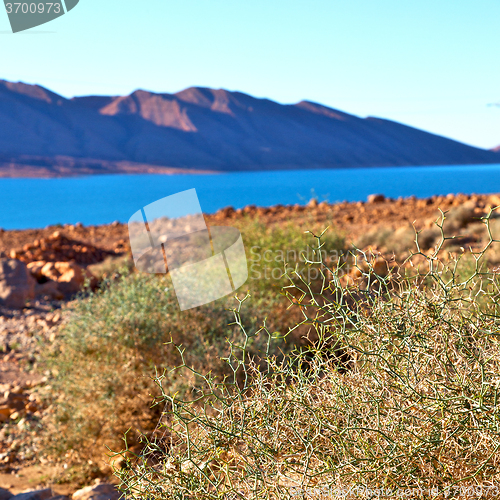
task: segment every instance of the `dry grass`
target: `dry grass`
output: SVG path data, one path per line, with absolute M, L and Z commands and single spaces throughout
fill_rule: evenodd
M 432 254 L 415 251 L 423 265 L 415 272 L 378 276 L 372 268 L 363 272 L 363 279 L 349 287 L 342 286 L 343 269 L 314 257 L 308 265 L 321 269 L 323 280 L 318 288 L 290 272 L 284 292 L 302 318 L 288 333 L 305 327 L 317 341 L 309 350 L 298 349 L 280 358 L 261 348 L 259 353 L 248 348 L 254 342 L 268 346 L 275 333 L 265 323 L 258 331 L 244 327 L 244 300 L 233 310 L 234 325 L 240 329 L 243 341 L 229 341 L 230 355 L 224 360 L 231 375 L 225 378 L 192 368 L 184 352 L 178 369 L 198 379 L 197 390 L 188 400 L 170 391 L 168 381 L 176 369 L 155 379 L 162 394 L 157 403 L 166 404 L 159 433 L 144 439 L 143 453 L 121 452 L 126 465 L 117 472 L 128 498 L 153 500 L 242 498 L 251 499 L 334 498 L 349 490 L 351 499 L 380 496 L 380 488 L 410 491 L 413 498 L 463 498 L 464 487 L 481 487 L 485 493 L 499 481 L 500 415 L 499 397 L 500 383 L 500 340 L 499 279 L 483 265 L 495 242 L 490 238 L 482 252 L 442 263 L 439 258 L 447 241 L 441 226 L 441 238 Z M 321 251 L 321 237 L 317 237 L 317 257 Z
M 83 296 L 74 304 L 54 342 L 43 345 L 41 365 L 51 372 L 50 387 L 47 397 L 50 412 L 43 422 L 44 451 L 54 458 L 69 464 L 68 478 L 84 480 L 110 470 L 105 464 L 109 447 L 120 447 L 122 434 L 130 428 L 131 445 L 137 453 L 141 449 L 136 439 L 140 434 L 152 431 L 161 415 L 161 406 L 151 406 L 152 398 L 161 394 L 154 381 L 155 371 L 169 370 L 180 363 L 181 358 L 174 344 L 186 346 L 185 358 L 189 365 L 204 373 L 209 372 L 221 376 L 228 373 L 228 365 L 221 359 L 231 354 L 229 342 L 239 343 L 242 338 L 241 330 L 232 324 L 234 298 L 228 297 L 190 311 L 180 312 L 169 277 L 131 273 L 128 267 L 117 268 L 115 261 L 101 265 L 102 271 L 110 277 L 97 292 Z M 268 314 L 271 318 L 268 324 L 274 329 L 284 332 L 300 317 L 286 310 L 287 301 L 279 292 L 283 279 L 276 277 L 256 279 L 251 275 L 245 287 L 253 296 L 245 305 L 245 325 L 255 331 Z M 288 250 L 305 251 L 308 247 L 302 230 L 296 227 L 266 228 L 256 221 L 246 221 L 241 228 L 248 254 L 253 246 L 261 251 L 270 250 L 273 258 Z M 198 381 L 195 376 L 185 370 L 168 374 L 163 383 L 171 391 L 189 398 Z M 291 349 L 294 338 L 275 340 L 269 348 L 277 353 Z M 249 261 L 261 275 L 267 266 L 282 269 L 282 262 L 253 261 Z M 259 352 L 266 343 L 264 339 L 254 338 L 248 345 L 249 352 Z M 341 238 L 333 236 L 329 240 L 330 247 L 338 249 L 342 244 Z

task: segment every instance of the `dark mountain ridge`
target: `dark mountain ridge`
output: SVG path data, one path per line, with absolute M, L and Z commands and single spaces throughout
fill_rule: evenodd
M 0 175 L 55 175 L 76 175 L 85 173 L 199 171 L 216 171 L 220 172 L 258 170 L 423 165 L 500 163 L 498 153 L 473 147 L 388 120 L 370 117 L 364 119 L 306 100 L 289 106 L 266 99 L 259 99 L 240 92 L 231 92 L 222 89 L 190 88 L 174 94 L 148 92 L 140 89 L 126 96 L 86 96 L 67 99 L 41 86 L 0 80 Z

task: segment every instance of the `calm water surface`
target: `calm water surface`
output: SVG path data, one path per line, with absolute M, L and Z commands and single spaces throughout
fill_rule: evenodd
M 51 224 L 81 222 L 86 225 L 109 223 L 116 220 L 126 222 L 136 210 L 160 198 L 191 188 L 196 188 L 203 211 L 209 213 L 226 206 L 238 208 L 251 204 L 262 206 L 271 206 L 277 204 L 305 204 L 313 196 L 330 202 L 365 200 L 370 193 L 382 193 L 390 197 L 408 196 L 427 197 L 435 194 L 462 193 L 487 193 L 500 192 L 500 165 L 490 165 L 385 168 L 239 173 L 214 175 L 113 175 L 48 179 L 0 179 L 0 228 L 8 229 L 44 227 Z

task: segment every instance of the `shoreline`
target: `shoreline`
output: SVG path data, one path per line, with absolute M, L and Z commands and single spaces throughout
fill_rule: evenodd
M 39 166 L 7 162 L 0 162 L 0 179 L 46 179 L 75 178 L 111 175 L 216 175 L 308 171 L 351 171 L 385 169 L 432 168 L 452 168 L 500 166 L 500 153 L 498 163 L 482 163 L 410 165 L 387 165 L 345 166 L 341 165 L 328 167 L 320 165 L 306 167 L 300 166 L 277 166 L 269 168 L 257 169 L 253 168 L 237 170 L 218 170 L 199 168 L 170 167 L 147 164 L 136 164 L 132 162 L 106 162 L 77 160 L 70 161 L 66 159 L 60 164 L 51 165 L 43 163 Z M 80 162 L 82 167 L 74 166 Z
M 395 229 L 403 224 L 419 223 L 439 214 L 439 209 L 445 211 L 463 204 L 471 200 L 480 207 L 486 208 L 500 205 L 500 193 L 478 194 L 451 193 L 446 195 L 435 195 L 423 198 L 414 196 L 394 198 L 387 197 L 382 194 L 369 195 L 367 201 L 344 201 L 336 203 L 319 202 L 315 197 L 305 204 L 299 204 L 264 206 L 248 205 L 242 208 L 224 207 L 212 213 L 203 213 L 209 225 L 231 225 L 243 218 L 257 218 L 267 225 L 284 224 L 305 218 L 317 221 L 330 221 L 337 230 L 346 234 L 352 239 L 367 230 L 379 226 L 391 227 Z M 7 255 L 13 250 L 22 254 L 22 248 L 34 241 L 48 237 L 56 231 L 75 240 L 82 241 L 114 253 L 117 247 L 123 250 L 128 248 L 128 230 L 126 222 L 115 221 L 106 224 L 84 225 L 80 223 L 72 224 L 53 224 L 37 228 L 15 229 L 0 229 L 0 255 Z

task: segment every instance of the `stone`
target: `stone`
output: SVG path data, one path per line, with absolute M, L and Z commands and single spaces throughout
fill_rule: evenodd
M 385 195 L 381 194 L 370 194 L 367 199 L 368 203 L 380 203 L 385 201 Z
M 13 411 L 12 409 L 5 405 L 4 406 L 0 406 L 0 422 L 5 422 L 9 420 L 11 415 Z
M 10 498 L 10 500 L 49 500 L 54 496 L 52 490 L 49 488 L 45 489 L 37 490 L 30 491 L 23 493 L 18 494 Z
M 107 483 L 101 483 L 101 484 L 86 487 L 75 492 L 72 497 L 72 500 L 117 500 L 120 498 L 121 494 L 114 485 Z
M 88 277 L 91 281 L 93 277 L 89 271 L 84 270 L 76 264 L 68 266 L 67 270 L 61 272 L 61 274 L 58 280 L 58 288 L 62 293 L 66 294 L 70 294 L 78 292 L 84 284 Z
M 0 489 L 0 500 L 10 500 L 13 496 L 14 495 L 7 490 L 8 489 L 0 488 Z
M 219 210 L 219 212 L 222 216 L 227 217 L 228 217 L 232 216 L 235 212 L 234 208 L 230 206 L 229 206 Z
M 43 267 L 47 264 L 46 261 L 36 261 L 34 262 L 28 263 L 27 266 L 32 276 L 39 282 L 43 281 L 43 276 L 42 271 Z
M 244 208 L 243 209 L 243 213 L 250 214 L 255 213 L 257 209 L 256 205 L 252 204 L 253 205 L 249 205 Z
M 57 289 L 62 293 L 66 295 L 74 294 L 80 290 L 84 284 L 87 278 L 91 281 L 91 285 L 95 279 L 89 271 L 82 268 L 77 264 L 73 262 L 47 262 L 42 268 L 41 272 L 44 277 L 57 283 Z
M 25 263 L 14 259 L 0 259 L 0 305 L 13 309 L 23 309 L 27 300 L 34 299 L 35 295 L 35 287 L 36 281 L 31 275 Z
M 60 231 L 56 231 L 50 235 L 49 238 L 51 240 L 56 240 L 60 239 L 62 235 Z
M 387 262 L 383 259 L 376 259 L 376 260 L 373 264 L 373 270 L 375 274 L 382 277 L 386 277 L 388 275 L 390 271 L 390 267 L 388 262 Z
M 317 207 L 318 206 L 318 202 L 316 198 L 312 198 L 308 203 L 307 206 L 311 208 Z
M 491 205 L 492 203 L 493 207 L 499 207 L 500 205 L 500 196 L 498 195 L 490 195 L 489 200 Z
M 41 272 L 42 276 L 46 278 L 57 282 L 58 278 L 60 275 L 55 265 L 57 263 L 53 262 L 48 262 L 42 267 Z

